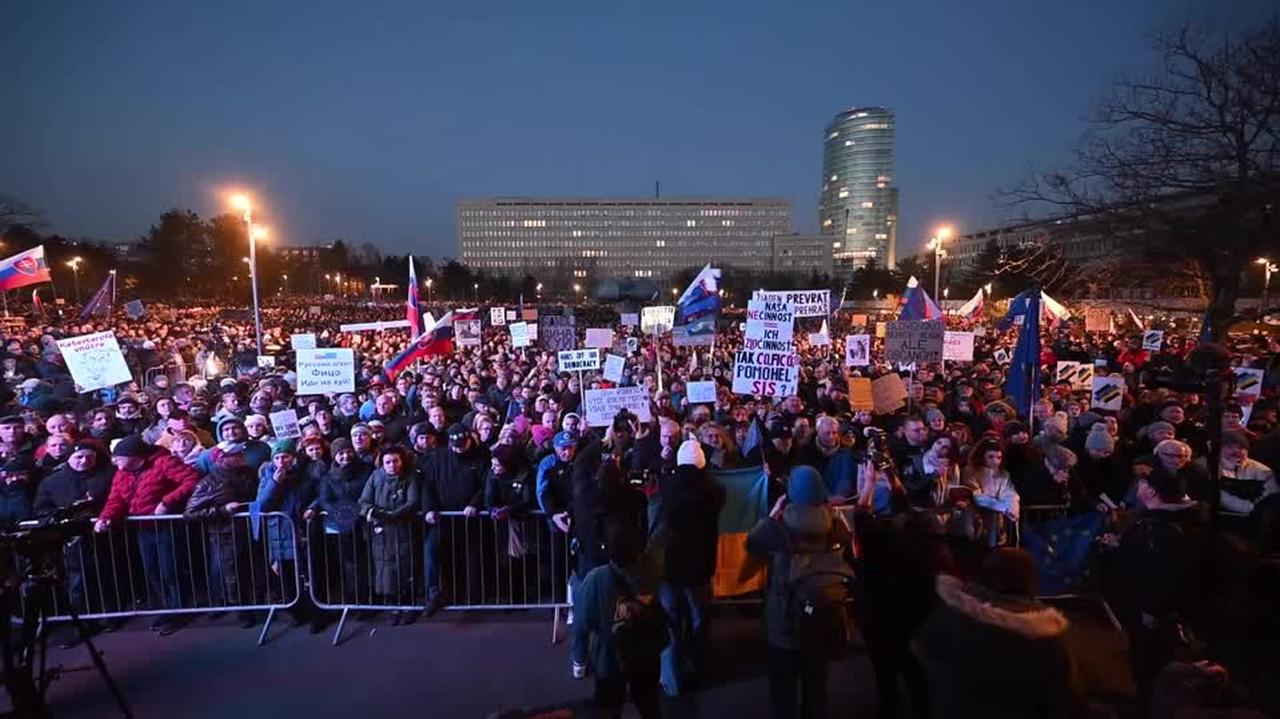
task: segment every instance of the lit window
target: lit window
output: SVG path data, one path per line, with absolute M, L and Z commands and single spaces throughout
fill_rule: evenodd
M 864 201 L 861 206 L 864 208 L 873 208 L 874 206 L 874 202 L 870 201 Z
M 833 249 L 838 249 L 840 248 L 842 243 L 839 241 L 833 241 L 832 244 Z
M 883 189 L 886 187 L 885 183 L 880 182 L 882 183 L 877 183 L 876 187 L 879 189 Z
M 829 134 L 827 139 L 830 140 L 834 139 L 839 136 L 839 131 L 837 130 L 833 131 Z
M 875 235 L 875 239 L 879 240 L 888 239 L 888 238 L 887 234 L 883 233 L 876 233 Z
M 845 140 L 844 142 L 844 146 L 849 147 L 847 146 L 852 146 L 856 143 L 852 140 Z
M 828 218 L 823 221 L 823 226 L 829 226 L 833 223 L 832 219 Z
M 830 180 L 834 182 L 838 180 L 838 174 L 832 174 L 830 178 Z
M 843 199 L 849 197 L 849 191 L 842 189 L 838 194 L 838 199 Z
M 689 227 L 695 227 L 696 225 L 696 220 L 691 219 L 686 221 L 686 226 Z

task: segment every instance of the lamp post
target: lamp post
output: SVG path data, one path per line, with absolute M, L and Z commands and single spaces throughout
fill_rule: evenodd
M 536 295 L 538 300 L 540 301 L 543 287 L 543 283 L 538 283 L 535 288 Z
M 255 227 L 253 223 L 251 202 L 246 195 L 237 195 L 232 198 L 232 205 L 242 211 L 247 233 L 250 254 L 249 263 L 254 311 L 255 330 L 257 354 L 263 355 L 262 330 L 260 312 L 256 265 L 256 243 L 260 236 L 264 240 L 267 234 L 265 228 Z
M 934 299 L 938 298 L 940 290 L 940 267 L 941 259 L 947 255 L 943 247 L 944 242 L 952 235 L 952 229 L 948 226 L 943 226 L 938 229 L 934 237 L 929 240 L 928 248 L 933 250 L 935 263 L 934 272 Z
M 1263 266 L 1264 274 L 1264 283 L 1260 315 L 1265 315 L 1268 309 L 1269 301 L 1269 286 L 1272 274 L 1280 270 L 1280 267 L 1270 262 L 1269 258 L 1258 258 L 1255 263 Z
M 282 273 L 282 279 L 283 285 L 281 294 L 287 294 L 287 289 L 288 277 L 287 273 Z
M 432 301 L 432 294 L 433 278 L 429 278 L 425 280 L 425 285 L 427 292 L 427 301 L 429 305 Z
M 76 303 L 79 304 L 80 300 L 80 295 L 78 281 L 78 269 L 83 260 L 79 255 L 69 260 L 65 263 L 73 270 L 73 281 Z
M 380 277 L 376 276 L 374 285 L 371 289 L 374 297 L 379 299 L 380 295 L 381 286 Z
M 473 297 L 474 301 L 478 304 L 478 283 L 473 283 Z

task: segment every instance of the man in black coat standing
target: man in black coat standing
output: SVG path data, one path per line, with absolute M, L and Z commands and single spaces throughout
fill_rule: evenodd
M 467 518 L 474 517 L 482 503 L 483 482 L 488 463 L 488 454 L 463 425 L 454 423 L 448 430 L 448 446 L 435 450 L 422 469 L 421 502 L 428 527 L 424 539 L 424 550 L 427 591 L 426 604 L 426 616 L 432 616 L 442 608 L 444 601 L 440 591 L 439 558 L 442 512 L 462 511 Z M 466 594 L 464 600 L 474 598 L 472 588 L 479 585 L 480 542 L 465 543 L 469 550 L 465 565 L 467 577 L 462 578 Z M 458 586 L 459 578 L 453 577 L 454 587 Z
M 716 569 L 719 514 L 726 501 L 726 491 L 705 471 L 706 459 L 698 440 L 687 440 L 680 445 L 674 474 L 662 476 L 659 486 L 662 501 L 658 522 L 658 536 L 665 540 L 664 578 L 659 591 L 659 597 L 672 633 L 672 639 L 662 653 L 661 682 L 668 696 L 677 696 L 685 687 L 689 675 L 695 676 L 701 668 L 706 646 L 712 591 L 711 581 Z

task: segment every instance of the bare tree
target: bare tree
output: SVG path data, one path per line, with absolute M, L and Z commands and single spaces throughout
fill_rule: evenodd
M 1206 284 L 1213 336 L 1220 339 L 1234 315 L 1241 275 L 1254 259 L 1277 246 L 1275 212 L 1280 193 L 1277 153 L 1280 148 L 1280 26 L 1274 20 L 1261 29 L 1238 36 L 1209 34 L 1186 27 L 1156 38 L 1153 46 L 1163 59 L 1160 70 L 1147 77 L 1120 81 L 1099 107 L 1092 127 L 1068 168 L 1038 175 L 1007 194 L 1015 204 L 1027 203 L 1050 208 L 1052 212 L 1088 215 L 1113 233 L 1141 239 L 1149 259 L 1190 268 Z
M 18 226 L 31 228 L 39 224 L 40 213 L 28 204 L 8 195 L 0 194 L 0 235 L 5 234 L 13 227 Z

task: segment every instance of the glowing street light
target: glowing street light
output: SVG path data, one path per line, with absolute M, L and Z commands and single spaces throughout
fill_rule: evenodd
M 262 332 L 256 266 L 256 244 L 259 239 L 266 239 L 268 233 L 265 228 L 255 226 L 253 222 L 252 203 L 249 196 L 238 193 L 231 196 L 230 203 L 236 210 L 240 211 L 245 222 L 250 254 L 248 260 L 249 264 L 254 310 L 255 330 L 257 354 L 262 356 L 263 350 Z
M 427 290 L 427 299 L 429 305 L 432 302 L 431 295 L 433 283 L 433 278 L 427 278 L 424 283 Z
M 934 254 L 935 263 L 934 272 L 934 295 L 935 299 L 939 296 L 940 276 L 940 267 L 941 259 L 946 256 L 946 252 L 943 248 L 944 242 L 951 237 L 953 231 L 951 227 L 945 225 L 938 228 L 935 233 L 935 236 L 931 238 L 927 246 Z
M 1257 258 L 1254 263 L 1263 266 L 1264 274 L 1264 284 L 1261 308 L 1260 314 L 1264 314 L 1268 311 L 1269 297 L 1269 286 L 1272 274 L 1280 270 L 1280 267 L 1274 264 L 1267 258 Z
M 80 295 L 78 281 L 78 271 L 80 266 L 83 261 L 83 257 L 77 256 L 65 262 L 73 271 L 73 279 L 75 296 L 77 304 L 80 302 Z

